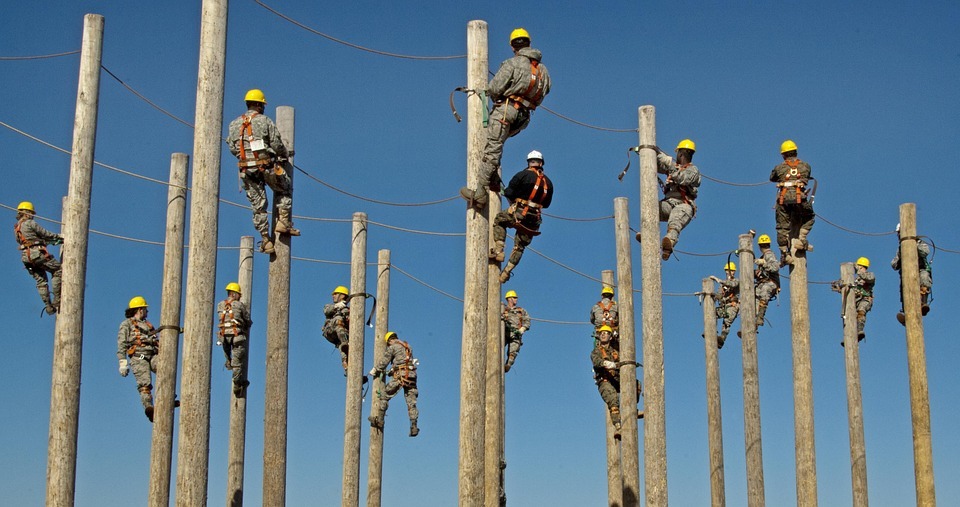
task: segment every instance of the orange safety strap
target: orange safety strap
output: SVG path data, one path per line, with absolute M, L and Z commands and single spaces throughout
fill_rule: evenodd
M 403 364 L 395 365 L 390 374 L 403 386 L 407 386 L 411 384 L 409 378 L 410 374 L 413 370 L 412 365 L 413 356 L 412 349 L 407 342 L 398 339 L 399 344 L 405 349 L 407 355 Z
M 250 136 L 252 139 L 252 128 L 251 121 L 258 113 L 254 112 L 251 116 L 243 115 L 243 123 L 240 129 L 240 134 L 238 140 L 238 150 L 240 154 L 240 162 L 246 161 L 246 150 L 244 147 L 244 140 L 246 136 Z
M 232 302 L 228 299 L 229 300 L 225 300 L 225 310 L 220 317 L 219 334 L 220 338 L 225 336 L 224 329 L 227 325 L 227 317 L 229 313 L 231 321 L 233 318 Z M 235 326 L 231 323 L 229 327 L 233 327 Z
M 49 257 L 51 256 L 46 249 L 46 245 L 41 242 L 34 242 L 32 243 L 26 240 L 21 231 L 21 226 L 23 222 L 26 218 L 22 220 L 17 222 L 15 226 L 15 232 L 18 243 L 21 245 L 21 249 L 26 250 L 33 247 L 39 247 L 45 256 Z
M 789 181 L 793 177 L 798 180 L 796 185 L 792 185 L 795 190 L 795 203 L 800 204 L 805 196 L 805 187 L 806 181 L 800 179 L 797 169 L 801 159 L 797 159 L 793 160 L 785 160 L 784 163 L 792 169 L 787 174 L 785 180 Z M 781 186 L 778 196 L 778 202 L 781 206 L 783 204 L 789 187 Z
M 527 169 L 537 172 L 537 179 L 528 198 L 524 204 L 524 207 L 521 213 L 521 219 L 525 217 L 530 207 L 529 203 L 532 202 L 538 205 L 542 203 L 533 200 L 540 188 L 541 182 L 543 185 L 543 198 L 545 198 L 549 191 L 549 187 L 541 170 L 531 167 Z
M 130 319 L 133 323 L 134 335 L 134 341 L 127 351 L 128 356 L 131 357 L 135 355 L 137 349 L 143 346 L 154 345 L 159 351 L 159 342 L 155 340 L 150 343 L 145 343 L 143 337 L 143 332 L 135 318 L 131 317 Z M 150 322 L 146 320 L 142 321 L 148 326 L 149 331 L 153 332 L 154 328 Z

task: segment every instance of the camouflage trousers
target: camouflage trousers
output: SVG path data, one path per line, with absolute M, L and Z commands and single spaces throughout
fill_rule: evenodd
M 486 130 L 486 141 L 479 173 L 478 186 L 489 188 L 491 179 L 501 164 L 502 153 L 505 142 L 508 138 L 516 135 L 528 125 L 530 118 L 528 110 L 519 110 L 512 106 L 505 103 L 495 106 L 489 117 L 489 121 Z
M 349 333 L 347 328 L 341 325 L 329 323 L 324 325 L 322 332 L 324 337 L 339 350 L 342 362 L 345 364 L 348 358 L 347 349 L 349 341 Z
M 522 335 L 519 335 L 519 333 L 515 334 L 508 332 L 505 339 L 507 350 L 507 355 L 516 355 L 519 351 L 522 346 Z
M 416 380 L 416 374 L 412 372 L 403 384 L 395 377 L 391 377 L 391 380 L 385 384 L 383 390 L 377 392 L 376 416 L 382 418 L 387 410 L 389 402 L 402 388 L 404 392 L 404 396 L 407 406 L 408 414 L 409 418 L 412 423 L 417 421 L 419 413 L 417 407 L 418 390 Z
M 531 242 L 534 237 L 513 226 L 519 222 L 525 227 L 533 231 L 538 231 L 542 221 L 541 215 L 535 210 L 528 210 L 527 215 L 522 215 L 522 211 L 519 207 L 511 206 L 495 215 L 493 227 L 493 236 L 495 242 L 504 242 L 506 238 L 506 227 L 513 227 L 515 230 L 513 249 L 508 260 L 514 265 L 518 265 L 526 248 Z
M 815 222 L 815 215 L 812 204 L 808 201 L 800 203 L 789 203 L 781 205 L 777 203 L 775 210 L 777 241 L 778 245 L 782 248 L 790 248 L 790 237 L 797 237 L 801 228 L 810 231 Z
M 694 207 L 680 199 L 672 198 L 668 198 L 660 201 L 659 212 L 659 218 L 660 222 L 667 222 L 667 232 L 665 236 L 669 238 L 675 246 L 678 243 L 680 231 L 687 226 L 694 216 Z
M 247 197 L 253 209 L 253 224 L 262 236 L 269 236 L 269 223 L 267 217 L 267 208 L 268 202 L 265 187 L 268 186 L 273 190 L 275 203 L 279 210 L 288 212 L 292 211 L 292 181 L 286 169 L 279 176 L 272 170 L 249 169 L 240 172 L 241 181 Z
M 611 420 L 615 423 L 620 423 L 620 396 L 619 381 L 615 384 L 607 380 L 602 380 L 597 383 L 597 388 L 604 403 L 606 404 L 611 415 Z M 639 378 L 637 382 L 638 406 L 642 393 L 642 388 Z
M 39 247 L 31 247 L 23 252 L 21 259 L 26 270 L 35 279 L 37 290 L 44 304 L 51 304 L 59 307 L 60 299 L 60 290 L 62 269 L 61 264 L 56 258 Z M 49 289 L 47 275 L 48 271 L 51 275 Z M 52 300 L 50 293 L 52 288 Z
M 242 385 L 247 377 L 247 337 L 243 334 L 232 336 L 224 336 L 222 339 L 222 345 L 229 367 L 233 371 L 232 378 L 234 385 Z
M 855 303 L 857 314 L 857 320 L 858 332 L 863 332 L 865 327 L 866 315 L 872 308 L 873 304 L 873 296 L 858 296 Z
M 156 373 L 157 367 L 158 356 L 152 353 L 142 354 L 139 352 L 129 358 L 130 368 L 136 380 L 142 403 L 145 408 L 153 406 L 152 389 L 153 388 L 151 372 Z
M 718 319 L 723 319 L 721 334 L 725 336 L 729 333 L 729 331 L 737 317 L 739 313 L 739 304 L 734 303 L 732 304 L 722 304 L 716 307 L 716 314 Z

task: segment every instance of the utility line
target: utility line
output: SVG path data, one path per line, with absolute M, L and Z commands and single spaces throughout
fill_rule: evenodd
M 0 56 L 0 61 L 17 61 L 28 60 L 45 59 L 58 57 L 81 53 L 80 50 L 75 50 L 66 52 L 51 54 L 42 55 L 26 56 Z
M 403 59 L 420 60 L 442 60 L 465 59 L 468 55 L 438 56 L 415 56 L 392 53 L 371 49 L 339 39 L 314 29 L 268 6 L 260 0 L 255 0 L 256 3 L 265 9 L 279 17 L 309 32 L 340 44 L 363 51 L 379 55 Z

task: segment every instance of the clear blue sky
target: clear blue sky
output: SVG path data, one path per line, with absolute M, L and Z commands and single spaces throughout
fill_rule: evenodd
M 545 106 L 590 125 L 635 129 L 638 105 L 656 105 L 658 143 L 668 149 L 687 136 L 698 144 L 695 162 L 705 175 L 739 183 L 763 182 L 779 159 L 779 142 L 792 138 L 820 183 L 815 209 L 824 218 L 855 231 L 893 231 L 901 202 L 917 202 L 920 232 L 945 249 L 960 249 L 955 194 L 960 187 L 951 149 L 960 137 L 960 6 L 955 2 L 708 2 L 533 2 L 499 3 L 309 2 L 276 0 L 267 4 L 320 31 L 378 51 L 429 56 L 464 54 L 467 21 L 488 21 L 491 71 L 509 56 L 508 33 L 517 26 L 527 27 L 554 80 Z M 355 194 L 386 201 L 421 202 L 451 197 L 465 181 L 465 123 L 456 124 L 446 103 L 449 90 L 466 83 L 465 60 L 419 61 L 374 55 L 331 42 L 282 20 L 250 0 L 232 2 L 229 18 L 224 124 L 244 110 L 242 97 L 247 88 L 263 88 L 271 117 L 277 104 L 295 106 L 297 164 L 318 178 Z M 602 506 L 606 498 L 603 407 L 591 378 L 589 326 L 535 322 L 507 382 L 506 490 L 511 505 Z M 146 504 L 151 436 L 132 379 L 117 375 L 115 335 L 129 297 L 143 294 L 158 315 L 163 247 L 91 235 L 89 247 L 76 490 L 77 506 Z M 106 16 L 103 64 L 136 90 L 175 115 L 193 123 L 199 40 L 199 3 L 40 2 L 10 2 L 0 22 L 0 56 L 42 55 L 79 49 L 83 13 Z M 409 340 L 421 362 L 421 435 L 410 440 L 402 400 L 395 399 L 387 416 L 383 500 L 390 507 L 456 504 L 462 305 L 393 271 L 390 327 Z M 871 504 L 897 506 L 915 503 L 905 333 L 896 321 L 898 276 L 887 265 L 897 245 L 892 236 L 853 235 L 819 220 L 811 236 L 810 281 L 836 280 L 841 263 L 869 256 L 879 281 L 861 356 L 868 481 Z M 348 266 L 300 261 L 293 263 L 287 483 L 288 505 L 337 505 L 341 488 L 344 380 L 337 355 L 319 333 L 331 289 L 349 281 Z M 5 351 L 0 357 L 0 496 L 8 505 L 40 505 L 44 499 L 53 331 L 10 235 L 0 254 Z M 509 141 L 502 159 L 507 176 L 522 168 L 527 151 L 540 149 L 558 191 L 550 213 L 569 218 L 610 217 L 615 197 L 629 197 L 633 224 L 639 223 L 637 162 L 621 183 L 616 178 L 637 135 L 584 128 L 540 110 L 527 130 Z M 664 297 L 664 340 L 669 500 L 675 505 L 706 505 L 709 493 L 702 310 L 695 297 Z M 851 486 L 839 297 L 824 285 L 809 286 L 819 504 L 849 505 Z M 948 316 L 956 305 L 957 254 L 940 250 L 934 260 L 935 300 L 925 325 L 937 497 L 942 505 L 960 505 L 960 434 L 951 427 L 960 416 L 959 347 Z M 102 74 L 96 161 L 162 180 L 168 179 L 170 153 L 192 151 L 192 130 L 158 111 Z M 787 287 L 758 338 L 766 500 L 770 506 L 796 503 L 789 308 Z M 74 55 L 44 60 L 0 61 L 0 121 L 70 150 L 79 59 Z M 772 187 L 738 187 L 703 181 L 697 217 L 683 233 L 678 249 L 698 253 L 729 252 L 747 229 L 773 234 Z M 163 241 L 166 187 L 95 167 L 90 227 L 99 231 L 153 241 Z M 58 218 L 68 183 L 69 157 L 5 128 L 0 129 L 5 158 L 0 204 L 32 200 L 41 215 Z M 425 231 L 463 232 L 463 202 L 408 208 L 374 204 L 340 194 L 297 173 L 294 212 L 300 216 L 344 219 L 361 210 L 373 221 Z M 536 319 L 585 322 L 599 284 L 528 251 L 509 288 Z M 412 234 L 371 226 L 367 259 L 388 248 L 397 267 L 448 293 L 463 296 L 463 238 Z M 573 222 L 548 217 L 532 248 L 592 278 L 615 267 L 613 221 Z M 260 504 L 267 256 L 256 255 L 245 492 L 248 505 Z M 733 336 L 720 354 L 727 501 L 731 505 L 746 504 L 740 346 Z M 209 502 L 218 505 L 225 497 L 230 376 L 213 350 Z M 314 259 L 349 261 L 350 225 L 301 219 L 293 255 Z M 703 276 L 720 275 L 725 258 L 681 255 L 663 265 L 663 291 L 686 294 L 699 290 Z M 219 245 L 230 247 L 254 232 L 248 210 L 220 205 Z M 217 298 L 237 274 L 237 251 L 220 250 L 216 274 Z M 243 204 L 230 154 L 223 149 L 221 197 Z M 361 470 L 365 496 L 367 437 L 363 430 Z M 639 249 L 634 248 L 635 280 L 640 284 Z M 10 228 L 15 214 L 2 210 Z

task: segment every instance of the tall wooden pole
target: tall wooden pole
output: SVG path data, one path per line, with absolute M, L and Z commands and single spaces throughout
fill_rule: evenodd
M 619 299 L 619 308 L 620 376 L 621 382 L 620 405 L 622 426 L 621 435 L 623 486 L 623 500 L 625 505 L 639 504 L 639 444 L 637 410 L 638 406 L 636 348 L 631 247 L 632 238 L 629 221 L 628 198 L 615 198 L 615 230 Z
M 808 299 L 806 257 L 801 250 L 795 257 L 791 268 L 790 285 L 791 318 L 792 324 L 793 372 L 795 415 L 795 440 L 797 503 L 798 507 L 809 507 L 816 506 L 818 501 L 817 494 L 814 425 L 812 368 L 810 350 L 810 321 Z
M 667 506 L 667 482 L 663 347 L 661 264 L 659 242 L 659 209 L 656 152 L 651 149 L 641 149 L 639 153 L 640 159 L 640 198 L 641 234 L 646 240 L 641 243 L 643 342 L 645 404 L 644 458 L 645 472 L 646 502 L 648 506 Z M 640 145 L 656 145 L 655 108 L 650 105 L 639 107 Z
M 353 216 L 351 263 L 351 281 L 348 364 L 346 381 L 343 474 L 343 490 L 342 503 L 343 507 L 357 507 L 359 503 L 359 480 L 360 426 L 362 407 L 362 381 L 364 361 L 364 332 L 366 275 L 367 215 L 357 211 Z
M 177 506 L 206 506 L 208 478 L 211 360 L 218 226 L 221 141 L 228 0 L 203 0 L 202 5 L 199 67 L 195 119 L 194 158 L 185 316 L 181 408 L 177 466 Z
M 240 507 L 243 503 L 243 490 L 245 467 L 245 446 L 247 399 L 246 395 L 239 397 L 231 393 L 230 402 L 230 421 L 228 451 L 228 475 L 226 505 L 233 507 Z M 254 236 L 242 236 L 240 242 L 238 282 L 241 288 L 241 301 L 252 313 L 253 274 L 254 260 Z M 247 336 L 247 354 L 244 358 L 243 368 L 249 372 L 249 353 L 252 342 L 252 336 L 248 329 Z
M 48 445 L 46 506 L 72 506 L 74 501 L 77 453 L 77 442 L 80 389 L 84 298 L 93 164 L 95 148 L 104 17 L 88 13 L 84 18 L 78 90 L 76 106 L 68 192 L 62 212 L 63 225 L 61 233 L 64 238 L 60 308 L 55 330 Z
M 607 472 L 608 492 L 608 506 L 613 507 L 624 507 L 623 498 L 623 475 L 621 463 L 621 452 L 620 439 L 616 437 L 616 431 L 612 423 L 609 410 L 606 405 L 603 405 L 603 411 L 605 415 L 606 425 Z M 615 287 L 614 270 L 602 270 L 601 278 L 602 286 Z
M 291 249 L 291 236 L 275 234 L 275 249 L 268 271 L 268 296 L 267 300 L 265 397 L 264 404 L 263 506 L 280 507 L 285 506 L 288 392 L 289 334 Z M 277 127 L 288 151 L 295 149 L 295 109 L 289 106 L 279 106 L 276 111 Z M 283 167 L 293 180 L 294 174 L 292 156 Z M 274 199 L 273 216 L 275 221 L 277 214 L 276 199 Z
M 933 467 L 929 401 L 923 328 L 921 310 L 919 276 L 919 261 L 917 247 L 916 205 L 911 202 L 900 205 L 900 249 L 902 294 L 905 319 L 913 437 L 917 505 L 931 506 L 936 504 Z
M 185 217 L 189 156 L 184 153 L 174 153 L 171 157 L 166 225 L 160 329 L 159 339 L 160 343 L 156 379 L 157 384 L 152 438 L 149 495 L 148 505 L 152 507 L 169 507 L 174 418 L 179 351 L 179 332 L 181 315 L 182 279 L 184 249 Z
M 765 494 L 762 451 L 761 418 L 759 388 L 759 366 L 757 344 L 753 246 L 753 234 L 746 234 L 739 237 L 740 262 L 742 358 L 744 405 L 744 428 L 747 482 L 747 502 L 749 507 L 761 507 L 765 505 Z M 749 306 L 751 324 L 747 325 L 745 313 Z M 750 289 L 744 289 L 748 285 Z
M 841 281 L 843 285 L 843 340 L 846 371 L 847 399 L 850 443 L 853 502 L 854 507 L 867 507 L 868 499 L 865 446 L 860 371 L 860 365 L 856 310 L 856 298 L 852 288 L 855 280 L 854 265 L 848 262 L 841 265 Z
M 377 302 L 375 325 L 373 358 L 375 362 L 381 357 L 386 347 L 383 338 L 389 330 L 389 302 L 391 263 L 391 257 L 390 250 L 382 249 L 378 253 Z M 369 448 L 367 507 L 380 507 L 382 495 L 383 430 L 371 425 Z M 378 401 L 376 395 L 384 390 L 384 383 L 381 376 L 372 379 L 371 398 L 371 414 L 375 411 Z
M 721 403 L 716 325 L 717 321 L 715 306 L 715 284 L 710 278 L 703 278 L 702 283 L 702 306 L 703 310 L 706 377 L 707 407 L 709 460 L 710 469 L 709 473 L 711 489 L 711 506 L 716 507 L 725 506 L 724 466 L 723 454 Z
M 505 493 L 502 489 L 504 482 L 505 459 L 504 452 L 504 403 L 504 386 L 505 382 L 504 361 L 504 325 L 502 318 L 501 285 L 499 281 L 500 264 L 489 261 L 487 269 L 487 329 L 485 357 L 485 411 L 484 430 L 485 434 L 484 457 L 484 494 L 486 507 L 499 507 L 502 499 L 505 504 Z M 494 217 L 500 212 L 501 204 L 498 192 L 489 191 L 489 216 Z M 488 238 L 489 244 L 494 244 L 491 227 Z
M 479 507 L 484 505 L 484 487 L 485 363 L 486 353 L 484 341 L 487 336 L 487 313 L 489 230 L 488 214 L 467 209 L 466 216 L 465 272 L 461 361 L 459 452 L 458 467 L 459 503 L 460 507 Z M 480 20 L 469 21 L 467 29 L 468 69 L 467 81 L 469 89 L 485 89 L 488 69 L 487 40 L 487 23 Z M 485 106 L 476 95 L 469 95 L 468 100 L 467 150 L 467 187 L 476 188 L 484 141 L 484 132 L 481 120 Z

